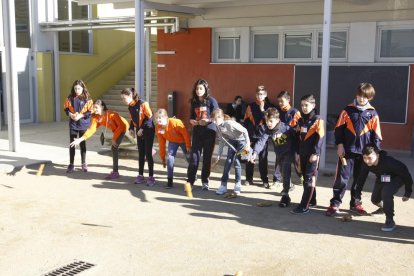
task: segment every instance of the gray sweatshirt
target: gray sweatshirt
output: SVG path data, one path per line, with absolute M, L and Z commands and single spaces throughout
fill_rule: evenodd
M 229 144 L 227 143 L 231 141 L 231 140 L 246 141 L 246 145 L 250 145 L 250 141 L 247 129 L 245 128 L 240 124 L 232 120 L 225 120 L 222 125 L 218 126 L 217 132 L 219 140 L 219 147 L 218 158 L 219 160 L 222 155 L 224 146 Z

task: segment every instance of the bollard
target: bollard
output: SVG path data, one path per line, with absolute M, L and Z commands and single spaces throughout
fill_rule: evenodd
M 46 164 L 40 164 L 40 165 L 36 174 L 36 176 L 41 176 L 43 172 L 45 165 Z

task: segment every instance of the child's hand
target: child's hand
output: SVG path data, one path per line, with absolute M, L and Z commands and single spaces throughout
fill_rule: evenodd
M 314 154 L 312 154 L 309 159 L 309 162 L 312 163 L 316 162 L 318 159 L 318 155 Z
M 210 121 L 208 120 L 210 119 L 201 119 L 199 122 L 200 125 L 203 126 L 207 125 Z
M 116 141 L 112 141 L 112 147 L 117 148 L 119 147 L 119 145 Z
M 166 160 L 162 160 L 163 169 L 164 168 L 166 168 Z
M 344 149 L 343 144 L 338 144 L 337 149 L 337 154 L 339 158 L 343 157 L 345 154 L 345 153 Z
M 194 126 L 198 124 L 196 120 L 191 119 L 190 122 L 191 125 Z
M 75 116 L 74 120 L 77 121 L 80 119 L 84 117 L 84 115 L 80 113 L 76 113 Z
M 255 160 L 257 156 L 257 154 L 255 153 L 253 153 L 250 160 L 248 161 L 250 162 L 254 164 L 255 164 Z
M 70 147 L 74 147 L 80 144 L 83 140 L 80 138 L 75 138 L 73 142 L 71 144 L 70 142 Z
M 140 138 L 143 134 L 143 129 L 139 129 L 137 133 L 137 134 Z
M 403 196 L 402 199 L 403 202 L 405 202 L 409 200 L 409 197 L 407 197 Z
M 75 120 L 75 114 L 70 112 L 69 113 L 69 117 L 73 120 Z

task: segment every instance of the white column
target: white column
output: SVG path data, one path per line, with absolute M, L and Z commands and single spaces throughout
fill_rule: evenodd
M 144 13 L 142 0 L 135 0 L 135 87 L 141 97 L 144 98 Z
M 151 27 L 147 27 L 145 30 L 145 78 L 146 86 L 145 84 L 146 95 L 146 99 L 149 103 L 151 99 L 152 84 L 151 79 L 152 72 L 152 68 L 151 63 L 152 65 L 151 58 Z
M 332 0 L 324 0 L 324 10 L 323 33 L 322 60 L 321 73 L 321 80 L 320 103 L 320 117 L 324 120 L 325 124 L 325 135 L 326 133 L 327 114 L 328 100 L 329 74 L 330 45 L 330 34 L 331 24 L 332 4 Z M 325 141 L 320 158 L 320 167 L 325 169 L 326 149 L 326 134 L 325 137 Z
M 55 108 L 54 117 L 55 121 L 59 122 L 61 119 L 60 111 L 62 108 L 60 101 L 60 58 L 59 45 L 58 32 L 54 32 L 53 35 L 53 69 L 54 79 L 53 77 L 54 83 L 54 102 Z M 53 1 L 53 21 L 57 21 L 58 19 L 58 12 L 57 1 Z
M 8 128 L 9 150 L 14 152 L 18 152 L 20 148 L 20 136 L 19 113 L 18 81 L 16 69 L 12 62 L 16 55 L 16 37 L 15 14 L 14 0 L 2 0 L 3 22 L 3 27 L 5 50 L 5 61 L 6 73 L 5 84 L 6 91 L 5 91 L 7 102 Z

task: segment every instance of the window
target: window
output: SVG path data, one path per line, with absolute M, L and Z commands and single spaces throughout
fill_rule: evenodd
M 87 30 L 83 30 L 79 31 L 75 31 L 59 32 L 59 50 L 66 52 L 87 53 L 91 53 L 91 46 L 92 32 Z M 79 6 L 77 1 L 71 0 L 58 0 L 58 20 L 67 20 L 86 19 L 90 18 L 90 10 L 89 6 Z
M 284 47 L 284 58 L 293 58 L 298 59 L 296 58 L 308 59 L 312 58 L 312 33 L 304 34 L 294 34 L 288 33 L 290 34 L 285 34 Z
M 339 32 L 331 32 L 330 39 L 330 58 L 346 58 L 347 46 L 347 33 L 346 31 L 343 31 Z M 318 32 L 318 58 L 322 58 L 323 33 L 322 32 Z
M 279 38 L 279 34 L 254 34 L 253 39 L 254 39 L 253 52 L 253 58 L 256 59 L 276 59 L 278 58 L 278 54 L 279 46 L 278 48 Z
M 218 58 L 221 59 L 240 59 L 240 36 L 232 36 L 234 37 L 228 36 L 230 37 L 223 36 L 219 36 L 218 40 L 219 40 Z
M 380 58 L 414 58 L 414 28 L 410 29 L 392 29 L 384 30 L 384 29 L 380 31 Z
M 15 9 L 16 38 L 16 46 L 20 48 L 30 48 L 31 46 L 30 32 L 29 11 L 29 1 L 27 0 L 15 0 L 15 7 L 19 7 Z

